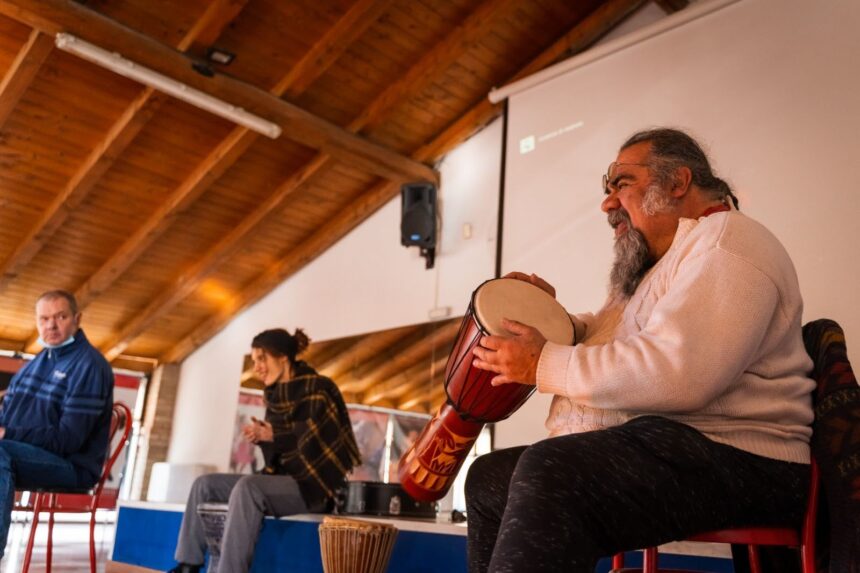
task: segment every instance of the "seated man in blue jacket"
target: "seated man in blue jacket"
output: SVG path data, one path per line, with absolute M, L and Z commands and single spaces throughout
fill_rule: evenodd
M 62 488 L 90 488 L 99 479 L 107 449 L 113 397 L 113 373 L 107 361 L 89 342 L 79 326 L 81 316 L 73 295 L 65 291 L 55 290 L 42 294 L 36 302 L 36 318 L 42 351 L 13 377 L 0 409 L 0 559 L 4 552 L 14 500 L 15 489 Z

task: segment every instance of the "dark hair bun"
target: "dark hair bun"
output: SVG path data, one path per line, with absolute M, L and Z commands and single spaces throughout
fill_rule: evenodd
M 296 328 L 294 332 L 293 337 L 296 343 L 296 355 L 300 354 L 309 346 L 310 340 L 304 330 L 300 328 Z
M 258 348 L 263 350 L 273 356 L 287 356 L 291 363 L 295 361 L 297 355 L 306 349 L 310 341 L 308 337 L 302 329 L 296 329 L 295 334 L 291 335 L 284 329 L 271 329 L 262 332 L 255 336 L 251 343 L 252 348 Z

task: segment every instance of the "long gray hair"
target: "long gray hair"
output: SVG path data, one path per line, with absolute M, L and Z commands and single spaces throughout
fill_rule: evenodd
M 655 128 L 634 133 L 619 149 L 623 150 L 638 143 L 651 142 L 651 168 L 655 178 L 662 188 L 666 188 L 671 182 L 678 167 L 684 166 L 690 169 L 693 183 L 700 188 L 710 197 L 716 199 L 730 198 L 736 209 L 739 208 L 738 200 L 727 183 L 714 174 L 707 157 L 700 145 L 689 135 L 681 130 L 670 128 Z

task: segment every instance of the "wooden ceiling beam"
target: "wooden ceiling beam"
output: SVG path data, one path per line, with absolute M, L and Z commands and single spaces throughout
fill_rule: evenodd
M 192 68 L 193 59 L 147 36 L 120 24 L 71 0 L 0 0 L 0 13 L 52 35 L 61 32 L 70 33 L 110 51 L 119 53 L 135 63 L 149 68 L 219 99 L 224 100 L 277 123 L 283 128 L 285 136 L 303 145 L 327 153 L 341 161 L 384 178 L 399 181 L 425 180 L 438 182 L 438 173 L 430 167 L 351 133 L 264 90 L 226 75 L 216 73 L 211 77 L 203 76 Z
M 0 129 L 1 131 L 8 117 L 37 74 L 42 65 L 53 49 L 53 38 L 34 29 L 30 34 L 26 42 L 18 52 L 11 65 L 0 82 Z
M 421 328 L 421 325 L 390 329 L 382 332 L 369 334 L 361 337 L 349 348 L 337 355 L 326 361 L 315 364 L 317 370 L 329 377 L 336 380 L 346 372 L 369 359 L 377 356 L 397 341 L 409 337 L 416 331 Z
M 157 208 L 101 266 L 75 293 L 81 307 L 85 306 L 106 290 L 174 223 L 177 217 L 193 204 L 211 184 L 219 178 L 250 146 L 257 138 L 257 134 L 243 127 L 236 127 L 213 149 Z
M 38 221 L 3 264 L 0 268 L 0 290 L 4 289 L 33 258 L 39 253 L 69 216 L 84 200 L 96 183 L 109 168 L 149 119 L 165 97 L 155 93 L 152 88 L 147 87 L 139 93 L 127 107 L 98 144 L 93 149 L 62 190 L 44 211 Z
M 312 341 L 307 350 L 299 357 L 310 364 L 319 371 L 318 365 L 332 359 L 337 355 L 348 350 L 360 337 L 360 334 L 352 337 L 333 339 L 317 342 Z
M 273 91 L 277 92 L 291 99 L 299 96 L 335 62 L 371 25 L 375 23 L 394 0 L 358 0 L 311 48 L 299 62 L 289 70 Z
M 671 14 L 686 8 L 689 4 L 689 0 L 654 0 L 657 5 L 664 10 L 667 14 Z
M 424 325 L 419 325 L 419 327 L 413 330 L 407 335 L 387 346 L 375 355 L 370 357 L 358 364 L 341 376 L 338 383 L 342 389 L 357 394 L 364 392 L 373 381 L 368 381 L 367 374 L 378 369 L 386 364 L 396 360 L 405 368 L 411 366 L 422 359 L 427 353 L 423 351 L 414 352 L 414 348 L 419 345 L 423 348 L 428 348 L 427 343 L 431 333 Z M 403 356 L 409 352 L 413 353 L 408 361 L 404 361 Z
M 366 388 L 368 376 L 393 361 L 412 364 L 431 352 L 436 346 L 430 343 L 433 336 L 441 325 L 440 323 L 427 323 L 418 325 L 407 334 L 388 345 L 379 352 L 356 365 L 350 371 L 352 383 L 362 391 Z M 410 355 L 408 359 L 403 359 L 405 355 Z
M 193 203 L 208 186 L 220 177 L 256 139 L 257 135 L 244 127 L 237 127 L 203 160 L 166 200 L 162 202 L 149 218 L 133 232 L 130 236 L 92 276 L 74 292 L 80 308 L 84 308 L 112 285 L 175 221 L 178 216 Z M 32 348 L 37 338 L 37 334 L 34 330 L 25 344 L 25 348 Z
M 565 58 L 570 57 L 589 48 L 625 19 L 649 1 L 647 0 L 609 0 L 603 2 L 586 17 L 562 36 L 509 79 L 507 83 L 513 82 L 533 74 Z
M 426 53 L 403 75 L 385 89 L 375 101 L 350 123 L 350 130 L 357 132 L 363 129 L 371 129 L 383 120 L 392 107 L 420 93 L 454 63 L 467 50 L 492 29 L 495 19 L 507 13 L 516 0 L 486 0 L 466 17 L 464 21 Z
M 0 269 L 0 291 L 4 288 L 41 249 L 59 228 L 73 209 L 82 202 L 96 183 L 112 165 L 159 108 L 168 98 L 147 85 L 127 106 L 99 144 L 95 146 L 87 158 L 72 177 L 63 190 L 46 210 L 37 224 Z M 204 14 L 178 44 L 179 49 L 185 50 L 198 40 L 198 35 L 203 34 L 208 38 L 217 37 L 239 12 L 248 0 L 218 0 L 209 5 Z M 84 307 L 110 284 L 128 267 L 121 264 L 130 257 L 126 242 L 119 250 L 120 257 L 114 256 L 104 265 L 75 293 L 80 308 Z M 173 221 L 163 212 L 164 205 L 176 206 L 169 201 L 159 207 L 160 222 L 165 225 Z M 25 343 L 25 348 L 31 348 L 36 342 L 38 333 L 32 332 Z M 148 236 L 152 235 L 152 230 L 145 224 L 142 231 Z
M 612 0 L 603 3 L 584 19 L 559 38 L 510 78 L 506 83 L 511 83 L 533 74 L 564 58 L 586 50 L 613 28 L 647 2 L 647 0 Z M 502 104 L 494 104 L 487 99 L 483 99 L 431 141 L 416 152 L 412 157 L 421 158 L 435 158 L 443 155 L 501 114 Z
M 205 190 L 230 168 L 258 138 L 258 134 L 238 125 L 206 156 L 174 191 L 156 210 L 75 293 L 79 306 L 83 308 L 108 288 L 175 222 L 176 218 L 200 197 Z M 363 0 L 351 8 L 303 57 L 297 65 L 281 78 L 271 90 L 273 95 L 280 96 L 286 89 L 298 94 L 313 81 L 309 74 L 297 74 L 294 70 L 313 70 L 317 74 L 323 73 L 350 44 L 333 34 L 332 30 L 354 29 L 358 31 L 366 29 L 380 14 L 377 8 L 369 7 L 368 3 L 384 7 L 389 0 L 378 2 Z M 230 13 L 234 18 L 247 1 L 218 0 L 209 6 L 206 12 L 182 43 L 183 48 L 193 44 L 192 32 L 203 34 L 207 39 L 218 38 L 214 25 L 226 26 L 229 20 L 226 16 Z M 247 232 L 271 209 L 285 199 L 304 179 L 296 178 L 287 180 L 287 186 L 280 186 L 272 197 L 275 201 L 261 205 L 249 219 L 251 223 L 241 228 Z M 308 177 L 324 164 L 311 163 Z M 171 307 L 177 301 L 162 297 L 161 302 Z M 120 332 L 120 339 L 111 346 L 127 345 Z M 31 335 L 26 344 L 28 348 L 35 343 L 35 335 Z M 197 266 L 203 272 L 209 272 L 206 264 Z M 219 252 L 228 246 L 222 241 L 218 247 Z M 305 86 L 300 89 L 292 82 L 301 82 Z M 209 258 L 217 257 L 213 252 Z
M 435 384 L 423 392 L 415 395 L 406 400 L 400 402 L 394 405 L 398 409 L 409 410 L 425 404 L 427 406 L 419 408 L 425 412 L 432 413 L 442 401 L 445 394 L 444 386 Z
M 231 233 L 203 256 L 194 267 L 179 277 L 141 312 L 136 315 L 104 348 L 106 356 L 110 357 L 123 351 L 132 340 L 162 315 L 168 312 L 187 296 L 238 247 L 239 243 L 271 214 L 275 212 L 292 193 L 334 159 L 330 154 L 320 153 L 280 185 L 266 201 L 260 205 Z M 464 24 L 456 29 L 428 52 L 429 56 L 418 61 L 404 76 L 409 82 L 398 81 L 393 84 L 394 90 L 386 90 L 367 107 L 348 127 L 350 131 L 358 132 L 369 120 L 378 121 L 391 109 L 394 94 L 403 97 L 416 92 L 415 84 L 422 88 L 429 74 L 436 73 L 450 65 L 454 60 L 457 49 L 464 49 L 492 24 L 493 15 L 512 0 L 488 0 L 469 16 Z M 124 271 L 133 259 L 143 251 L 143 241 L 129 241 L 135 244 L 133 253 L 119 253 L 103 266 L 107 281 L 101 281 L 99 276 L 87 282 L 95 283 L 99 293 L 107 287 L 103 284 L 115 280 L 118 271 Z M 356 14 L 347 13 L 342 20 L 356 22 L 360 17 L 362 25 L 369 26 L 371 16 L 379 17 L 376 12 L 370 11 L 363 3 L 354 8 Z M 325 52 L 318 42 L 301 62 L 308 62 L 316 58 L 316 53 Z M 133 237 L 147 238 L 153 235 L 144 225 Z M 293 76 L 289 73 L 278 85 L 278 89 L 288 89 L 286 79 Z M 148 226 L 161 226 L 160 220 L 152 216 Z M 335 42 L 334 38 L 326 34 L 330 42 Z M 338 43 L 339 49 L 346 49 L 343 44 Z M 338 22 L 334 28 L 341 28 Z
M 368 387 L 387 378 L 404 369 L 404 365 L 411 365 L 426 357 L 431 362 L 441 355 L 447 356 L 460 327 L 461 319 L 425 323 L 413 336 L 404 338 L 396 344 L 388 347 L 385 352 L 374 358 L 365 362 L 355 369 L 355 375 L 358 380 L 362 391 L 366 391 Z
M 338 355 L 344 352 L 349 352 L 355 343 L 361 339 L 361 335 L 357 335 L 350 337 L 332 340 L 320 343 L 316 343 L 312 344 L 308 352 L 302 355 L 302 359 L 306 361 L 318 371 L 322 373 L 322 369 L 318 365 L 323 364 L 335 359 Z M 318 352 L 309 352 L 318 344 L 328 344 L 328 346 L 324 351 Z
M 117 335 L 102 346 L 104 353 L 109 361 L 125 350 L 130 342 L 161 316 L 173 308 L 193 292 L 206 277 L 222 265 L 238 248 L 241 240 L 252 232 L 269 213 L 281 203 L 285 197 L 320 169 L 318 163 L 306 166 L 307 168 L 295 173 L 271 195 L 257 206 L 250 216 L 246 217 L 214 246 L 200 257 L 194 265 L 172 281 L 169 287 L 152 299 L 148 305 L 127 322 Z
M 75 293 L 80 306 L 83 307 L 108 288 L 172 225 L 176 218 L 200 197 L 204 191 L 231 167 L 257 139 L 259 135 L 242 126 L 237 126 L 201 161 L 189 175 L 158 208 L 88 280 Z M 298 96 L 312 81 L 310 72 L 297 74 L 295 70 L 314 69 L 314 73 L 321 74 L 348 47 L 348 43 L 332 34 L 332 31 L 353 27 L 360 31 L 367 28 L 380 13 L 367 7 L 371 0 L 362 0 L 350 9 L 302 58 L 298 64 L 277 81 L 270 93 L 278 97 L 288 90 Z M 211 14 L 213 5 L 225 5 L 234 12 L 238 4 L 244 5 L 247 0 L 234 3 L 230 0 L 219 0 L 207 9 L 207 16 L 201 19 L 223 23 L 225 19 Z M 285 189 L 281 187 L 274 195 L 285 198 L 291 191 L 277 195 Z M 384 7 L 389 0 L 374 3 Z M 303 180 L 290 180 L 291 184 Z M 301 83 L 304 87 L 299 88 L 297 83 Z
M 182 360 L 225 326 L 235 313 L 251 305 L 338 241 L 397 194 L 399 186 L 389 182 L 380 182 L 359 197 L 297 247 L 292 249 L 282 260 L 267 269 L 234 298 L 231 304 L 206 319 L 161 357 L 162 361 L 173 362 Z M 543 69 L 565 55 L 586 49 L 621 21 L 646 2 L 646 0 L 610 0 L 599 7 L 569 31 L 564 34 L 523 68 L 511 77 L 509 81 L 514 81 Z M 500 113 L 501 106 L 494 106 L 485 98 L 431 141 L 417 150 L 412 157 L 419 161 L 436 160 L 466 139 Z
M 178 46 L 179 51 L 187 52 L 194 46 L 210 47 L 222 34 L 224 30 L 243 10 L 249 0 L 211 0 L 202 16 L 198 18 L 194 25 L 185 36 Z
M 421 333 L 416 339 L 404 340 L 401 344 L 388 348 L 384 354 L 379 356 L 379 360 L 374 360 L 362 365 L 355 374 L 355 381 L 340 385 L 344 391 L 359 393 L 365 392 L 370 388 L 402 371 L 407 369 L 418 363 L 428 364 L 424 359 L 432 357 L 435 350 L 440 355 L 448 355 L 450 346 L 459 329 L 459 322 L 450 322 L 441 325 L 430 333 Z
M 428 383 L 432 379 L 437 379 L 441 375 L 444 381 L 444 373 L 448 357 L 444 356 L 431 363 L 422 362 L 408 369 L 398 373 L 366 390 L 362 399 L 362 404 L 371 405 L 381 400 L 388 400 L 397 399 Z
M 396 185 L 392 183 L 380 183 L 361 196 L 361 201 L 354 202 L 314 233 L 289 255 L 274 265 L 270 266 L 227 305 L 203 321 L 191 332 L 160 357 L 161 362 L 177 362 L 182 360 L 226 325 L 235 313 L 261 298 L 289 275 L 303 267 L 336 241 L 333 237 L 341 237 L 363 220 L 377 209 L 382 197 L 390 198 Z

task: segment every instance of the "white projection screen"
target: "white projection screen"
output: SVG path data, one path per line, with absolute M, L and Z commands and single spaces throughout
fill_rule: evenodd
M 519 270 L 541 274 L 557 287 L 559 299 L 571 313 L 597 309 L 604 301 L 613 237 L 599 206 L 602 198 L 601 177 L 627 135 L 653 125 L 685 128 L 705 145 L 718 174 L 733 185 L 745 213 L 764 223 L 780 238 L 795 262 L 805 300 L 805 321 L 820 317 L 835 318 L 846 330 L 849 352 L 857 364 L 860 359 L 860 304 L 855 300 L 860 273 L 860 46 L 860 2 L 853 0 L 719 0 L 698 2 L 672 16 L 496 92 L 492 97 L 509 99 L 501 271 Z M 539 399 L 521 415 L 545 416 L 547 401 Z M 503 422 L 497 430 L 499 445 L 508 445 Z

